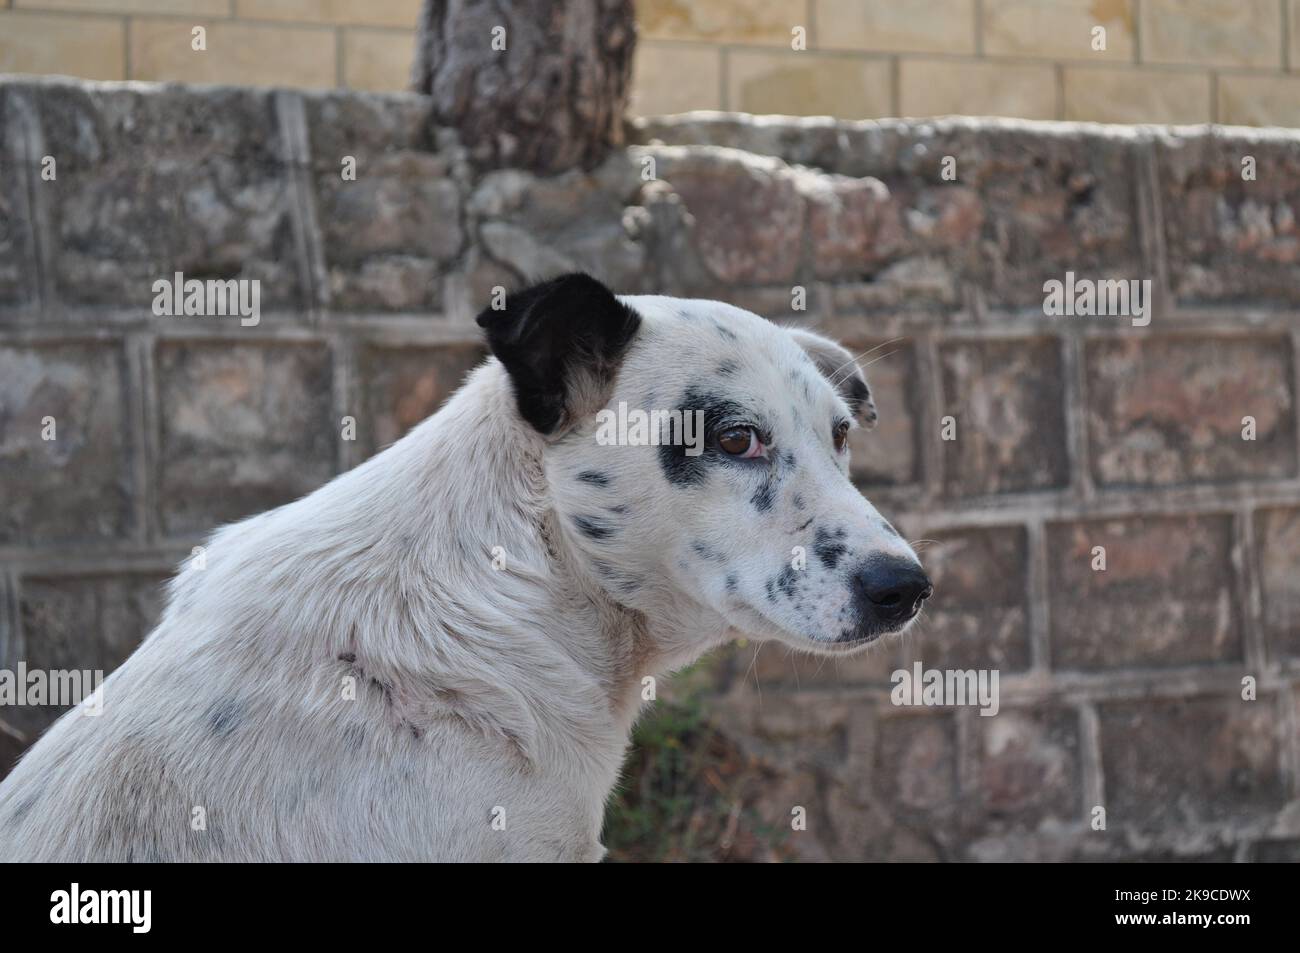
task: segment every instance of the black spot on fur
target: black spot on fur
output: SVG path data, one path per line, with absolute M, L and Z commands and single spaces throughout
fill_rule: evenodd
M 819 527 L 815 534 L 813 550 L 824 567 L 831 570 L 835 569 L 847 551 L 846 547 L 837 540 L 844 537 L 844 530 L 840 528 L 834 536 L 823 528 Z
M 774 602 L 776 599 L 776 583 L 774 579 L 768 579 L 765 584 L 765 589 L 768 600 Z
M 346 652 L 338 655 L 338 660 L 350 664 L 355 664 L 356 660 L 356 653 Z
M 805 529 L 814 521 L 815 517 L 811 517 L 795 529 L 797 532 L 801 532 Z
M 575 516 L 572 521 L 582 534 L 594 540 L 602 540 L 611 536 L 617 531 L 608 522 L 592 516 Z
M 718 376 L 725 377 L 729 377 L 734 375 L 738 369 L 738 365 L 736 361 L 728 359 L 723 361 L 718 364 L 715 371 Z
M 710 547 L 700 540 L 694 540 L 691 545 L 694 552 L 702 558 L 711 561 L 723 561 L 723 555 Z
M 685 453 L 686 448 L 679 443 L 676 435 L 671 435 L 666 439 L 661 439 L 659 450 L 660 465 L 669 483 L 679 488 L 700 485 L 705 481 L 707 475 L 706 462 L 702 455 L 690 456 Z
M 775 498 L 775 482 L 769 475 L 749 499 L 759 512 L 766 512 L 772 508 Z
M 776 584 L 777 588 L 788 598 L 793 599 L 795 595 L 796 591 L 797 572 L 792 567 L 787 565 L 777 579 Z
M 226 698 L 219 702 L 209 714 L 209 726 L 213 734 L 219 738 L 227 738 L 233 733 L 242 719 L 242 707 L 238 701 L 232 698 Z
M 581 472 L 576 476 L 578 480 L 587 484 L 600 487 L 607 487 L 610 483 L 610 477 L 604 473 L 589 470 Z
M 598 574 L 620 594 L 633 594 L 643 586 L 641 580 L 636 576 L 601 560 L 595 560 L 594 566 Z
M 28 814 L 40 799 L 40 793 L 34 793 L 18 803 L 9 815 L 9 820 L 11 824 L 16 825 Z
M 386 706 L 392 707 L 394 702 L 393 698 L 391 685 L 373 677 L 369 677 L 369 684 L 380 691 L 384 702 Z
M 729 593 L 735 593 L 738 588 L 738 577 L 733 573 L 729 573 L 726 577 L 725 581 L 726 591 Z
M 364 744 L 366 735 L 366 731 L 364 726 L 360 724 L 349 724 L 344 728 L 342 736 L 345 749 L 354 752 L 361 750 Z
M 855 375 L 851 375 L 839 385 L 841 395 L 855 416 L 859 414 L 862 407 L 870 397 L 870 392 L 868 387 L 862 379 Z
M 710 461 L 721 459 L 731 463 L 742 463 L 726 455 L 710 444 L 707 435 L 712 434 L 721 423 L 732 420 L 743 420 L 752 417 L 739 404 L 713 393 L 692 387 L 686 390 L 679 404 L 682 415 L 702 410 L 704 417 L 704 432 L 700 436 L 705 438 L 701 453 L 693 456 L 686 453 L 687 448 L 684 444 L 684 434 L 678 432 L 676 422 L 670 422 L 669 432 L 660 435 L 659 459 L 661 467 L 670 483 L 677 487 L 698 486 L 706 480 Z
M 802 511 L 806 505 L 805 501 L 801 494 L 795 493 L 792 497 L 792 504 L 796 510 Z

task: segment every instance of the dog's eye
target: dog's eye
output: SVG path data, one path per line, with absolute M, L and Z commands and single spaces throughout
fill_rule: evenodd
M 847 444 L 848 434 L 850 429 L 850 425 L 848 421 L 840 421 L 833 433 L 833 440 L 835 448 L 837 452 L 843 452 Z
M 718 443 L 722 450 L 730 455 L 745 458 L 759 457 L 765 449 L 754 427 L 750 426 L 741 426 L 729 428 L 720 432 L 718 436 Z

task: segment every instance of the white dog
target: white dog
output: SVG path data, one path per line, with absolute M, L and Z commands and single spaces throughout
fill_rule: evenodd
M 301 500 L 219 530 L 206 547 L 206 566 L 189 565 L 175 578 L 162 622 L 104 685 L 101 717 L 68 712 L 32 748 L 0 787 L 0 859 L 45 861 L 598 860 L 603 812 L 641 703 L 642 678 L 667 673 L 740 634 L 827 654 L 847 653 L 908 625 L 932 590 L 914 552 L 849 482 L 846 434 L 857 418 L 872 424 L 876 413 L 860 368 L 841 346 L 722 303 L 651 296 L 616 297 L 592 277 L 571 274 L 512 295 L 504 309 L 479 316 L 494 354 L 439 411 L 390 448 Z

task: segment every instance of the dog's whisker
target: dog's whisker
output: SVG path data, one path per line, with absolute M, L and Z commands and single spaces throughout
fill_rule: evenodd
M 864 370 L 878 362 L 903 351 L 903 347 L 892 351 L 888 352 L 873 359 L 863 366 Z
M 755 685 L 758 695 L 760 708 L 762 705 L 762 696 L 761 679 L 756 668 L 756 663 L 758 655 L 762 647 L 761 643 L 756 642 L 754 652 L 749 666 L 747 669 L 744 681 L 747 683 L 751 671 L 754 675 L 755 681 Z
M 819 659 L 819 663 L 817 668 L 814 674 L 814 679 L 820 676 L 820 674 L 827 660 L 827 656 L 821 656 Z
M 905 337 L 899 336 L 876 345 L 852 357 L 835 368 L 826 375 L 836 387 L 850 376 L 857 361 L 882 348 L 906 339 Z M 839 373 L 846 368 L 848 369 L 843 378 L 838 378 Z

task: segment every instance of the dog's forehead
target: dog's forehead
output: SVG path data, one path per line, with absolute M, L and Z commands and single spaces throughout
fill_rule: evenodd
M 659 295 L 635 295 L 631 296 L 619 296 L 619 300 L 638 311 L 644 318 L 654 323 L 684 322 L 688 324 L 719 322 L 741 333 L 748 331 L 761 334 L 762 329 L 774 327 L 769 321 L 754 313 L 725 302 L 708 299 L 680 298 Z
M 673 389 L 707 382 L 712 389 L 764 399 L 780 393 L 777 408 L 795 406 L 847 413 L 847 408 L 804 350 L 785 329 L 756 314 L 724 302 L 661 296 L 623 296 L 619 299 L 642 315 L 643 325 L 628 356 L 635 384 L 650 387 L 658 400 L 673 399 Z

